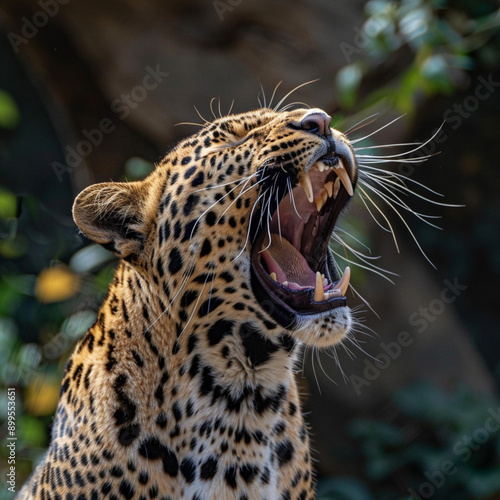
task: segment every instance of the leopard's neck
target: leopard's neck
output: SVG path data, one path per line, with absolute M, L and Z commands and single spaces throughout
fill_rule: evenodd
M 229 416 L 234 415 L 235 424 L 241 420 L 238 415 L 243 411 L 247 424 L 256 421 L 261 428 L 263 419 L 272 427 L 278 419 L 283 406 L 295 390 L 293 368 L 297 355 L 297 347 L 286 332 L 266 333 L 264 323 L 248 311 L 229 317 L 218 314 L 199 314 L 200 305 L 191 312 L 195 300 L 185 308 L 172 306 L 159 298 L 154 287 L 124 262 L 118 269 L 109 293 L 100 310 L 97 321 L 80 343 L 71 362 L 74 368 L 84 358 L 87 364 L 93 364 L 93 370 L 88 379 L 91 387 L 93 378 L 98 387 L 109 392 L 109 409 L 117 426 L 131 425 L 138 413 L 147 420 L 164 422 L 166 416 L 172 423 L 177 420 L 181 400 L 184 411 L 193 415 L 214 413 L 214 406 Z M 137 398 L 140 403 L 126 404 Z

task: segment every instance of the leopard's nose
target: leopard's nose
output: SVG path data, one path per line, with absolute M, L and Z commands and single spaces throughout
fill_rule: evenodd
M 300 125 L 302 129 L 308 131 L 312 133 L 316 133 L 322 136 L 326 137 L 331 135 L 330 126 L 331 121 L 331 117 L 323 111 L 317 110 L 311 110 L 302 120 Z

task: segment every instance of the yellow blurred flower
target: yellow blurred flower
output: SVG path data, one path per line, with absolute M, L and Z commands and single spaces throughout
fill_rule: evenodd
M 60 387 L 60 382 L 56 380 L 39 382 L 35 380 L 26 388 L 24 404 L 27 412 L 35 416 L 44 416 L 52 414 L 55 411 L 59 397 Z
M 65 300 L 73 296 L 78 291 L 78 276 L 69 270 L 66 266 L 60 265 L 54 267 L 45 269 L 39 273 L 35 285 L 35 297 L 41 302 L 45 303 L 61 301 Z

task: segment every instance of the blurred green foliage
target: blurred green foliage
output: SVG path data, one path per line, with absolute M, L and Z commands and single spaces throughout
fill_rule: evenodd
M 421 95 L 452 94 L 462 82 L 463 73 L 478 66 L 497 67 L 500 63 L 500 42 L 498 31 L 500 20 L 498 5 L 492 2 L 485 2 L 441 0 L 405 0 L 398 2 L 390 0 L 371 0 L 365 4 L 366 20 L 360 30 L 355 30 L 352 41 L 342 42 L 340 46 L 348 64 L 338 72 L 336 85 L 339 102 L 345 110 L 366 109 L 383 99 L 384 104 L 411 116 L 416 110 Z M 359 92 L 364 78 L 375 73 L 382 84 L 377 91 L 364 95 Z M 386 73 L 380 70 L 388 62 L 394 66 L 395 59 L 400 65 L 399 71 Z
M 4 90 L 0 89 L 0 128 L 10 130 L 16 127 L 20 120 L 20 114 L 17 106 L 15 102 L 10 95 Z
M 463 387 L 449 393 L 421 381 L 404 388 L 394 395 L 391 420 L 364 419 L 352 422 L 349 426 L 350 435 L 359 442 L 361 455 L 356 458 L 356 463 L 364 461 L 364 478 L 334 478 L 322 480 L 318 491 L 320 500 L 396 500 L 402 498 L 432 498 L 436 500 L 464 500 L 500 497 L 500 397 L 480 394 Z

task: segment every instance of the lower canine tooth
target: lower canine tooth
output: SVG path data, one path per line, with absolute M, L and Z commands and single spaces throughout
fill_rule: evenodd
M 314 201 L 314 197 L 312 185 L 310 178 L 308 173 L 304 173 L 302 177 L 299 182 L 303 189 L 309 202 L 311 203 Z
M 321 274 L 322 273 L 318 272 L 316 274 L 316 283 L 313 298 L 315 302 L 321 302 L 325 300 L 325 296 L 323 288 L 323 284 Z
M 345 296 L 349 285 L 350 277 L 350 269 L 348 265 L 345 269 L 343 274 L 336 286 L 336 289 L 340 290 L 342 296 Z
M 277 277 L 275 272 L 272 272 L 270 275 L 271 278 L 276 282 L 277 282 Z

